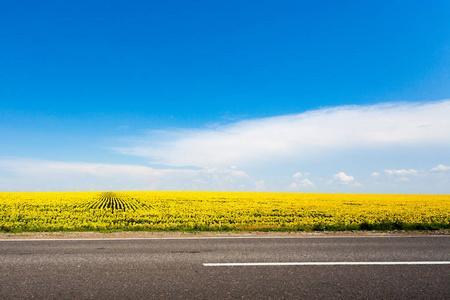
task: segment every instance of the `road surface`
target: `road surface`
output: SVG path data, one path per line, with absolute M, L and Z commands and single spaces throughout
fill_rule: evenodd
M 321 299 L 450 299 L 450 236 L 387 236 L 383 237 L 319 237 L 271 238 L 267 237 L 193 238 L 69 240 L 0 240 L 0 299 L 25 298 L 65 299 L 69 298 L 86 299 Z

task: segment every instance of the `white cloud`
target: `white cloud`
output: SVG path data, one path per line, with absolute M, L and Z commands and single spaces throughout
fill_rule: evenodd
M 306 172 L 307 173 L 296 172 L 293 176 L 293 178 L 295 181 L 296 182 L 292 182 L 289 187 L 290 190 L 295 190 L 301 187 L 315 187 L 315 184 L 307 178 L 302 178 L 305 176 L 307 176 L 311 174 Z
M 315 184 L 308 179 L 304 179 L 298 182 L 294 182 L 290 184 L 289 189 L 292 190 L 297 190 L 302 187 L 316 187 Z
M 298 172 L 294 174 L 293 177 L 295 179 L 299 179 L 303 176 L 301 172 Z
M 450 171 L 450 166 L 446 166 L 442 164 L 441 164 L 436 167 L 433 168 L 429 171 L 434 172 L 443 172 Z
M 386 193 L 449 193 L 450 179 L 450 167 L 442 164 L 432 168 L 438 162 L 446 162 L 450 148 L 450 100 L 422 103 L 396 103 L 367 106 L 347 106 L 323 109 L 298 114 L 236 122 L 231 124 L 200 129 L 183 129 L 152 131 L 145 137 L 121 138 L 121 149 L 114 149 L 122 154 L 143 156 L 159 167 L 153 168 L 145 165 L 88 163 L 0 158 L 0 191 L 51 190 L 213 190 L 233 191 L 237 190 L 282 191 L 316 187 L 318 192 L 354 192 L 356 186 L 360 186 L 357 192 Z M 398 164 L 410 166 L 415 169 L 391 169 Z M 329 170 L 344 170 L 354 176 L 340 172 L 327 181 L 335 172 Z M 303 170 L 314 170 L 312 175 Z M 409 155 L 404 155 L 406 149 Z
M 134 140 L 130 146 L 119 147 L 115 150 L 123 154 L 147 157 L 154 163 L 172 166 L 188 166 L 226 168 L 231 165 L 238 165 L 244 169 L 249 166 L 285 161 L 291 162 L 307 161 L 312 157 L 319 157 L 347 149 L 367 149 L 403 146 L 441 145 L 450 146 L 450 100 L 422 103 L 395 103 L 366 106 L 346 106 L 316 110 L 299 114 L 243 121 L 213 128 L 190 130 L 153 131 L 146 137 Z
M 347 184 L 351 183 L 354 179 L 354 177 L 346 174 L 344 172 L 340 172 L 334 175 L 333 176 L 333 181 L 339 183 L 343 184 Z
M 131 165 L 115 165 L 91 163 L 48 161 L 42 160 L 20 159 L 12 159 L 8 160 L 0 160 L 0 164 L 1 168 L 11 170 L 17 174 L 38 176 L 55 175 L 55 176 L 71 174 L 73 175 L 77 174 L 89 176 L 112 177 L 119 175 L 135 177 L 147 176 L 156 177 L 160 176 L 165 172 L 170 172 L 170 170 L 158 170 L 143 166 Z M 190 172 L 190 170 L 182 170 L 184 171 Z
M 306 187 L 313 187 L 316 185 L 308 179 L 304 179 L 300 181 L 300 185 Z
M 377 180 L 365 181 L 363 185 L 345 172 L 340 172 L 334 175 L 331 181 L 325 181 L 321 177 L 305 178 L 305 173 L 300 177 L 289 176 L 276 178 L 258 173 L 258 181 L 242 170 L 213 168 L 195 169 L 179 169 L 173 168 L 157 169 L 146 166 L 132 165 L 125 165 L 50 161 L 15 158 L 0 158 L 0 191 L 66 191 L 99 190 L 178 190 L 243 191 L 293 191 L 300 192 L 313 189 L 319 192 L 355 192 L 356 187 L 358 192 L 383 193 L 432 193 L 448 194 L 450 183 L 450 172 L 444 172 L 447 168 L 440 166 L 433 168 L 429 171 L 418 171 L 414 169 L 387 170 L 393 175 L 385 176 L 380 176 Z M 284 178 L 291 178 L 293 181 L 288 187 Z
M 389 175 L 403 176 L 414 175 L 418 175 L 418 171 L 413 169 L 408 170 L 402 169 L 397 169 L 399 170 L 393 169 L 391 170 L 385 170 L 385 174 L 386 173 Z
M 27 159 L 9 158 L 0 160 L 0 190 L 14 190 L 18 191 L 31 190 L 47 190 L 51 191 L 68 190 L 236 190 L 244 183 L 250 179 L 244 171 L 233 169 L 208 168 L 196 170 L 188 169 L 155 169 L 147 166 L 131 165 L 121 165 L 90 163 L 49 161 Z M 7 172 L 8 176 L 2 177 L 1 172 Z

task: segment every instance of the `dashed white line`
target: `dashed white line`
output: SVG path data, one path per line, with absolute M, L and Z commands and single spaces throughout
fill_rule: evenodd
M 259 262 L 237 263 L 203 263 L 204 266 L 213 267 L 222 267 L 245 266 L 324 266 L 347 265 L 441 265 L 450 264 L 450 261 L 377 261 L 370 261 L 366 262 Z

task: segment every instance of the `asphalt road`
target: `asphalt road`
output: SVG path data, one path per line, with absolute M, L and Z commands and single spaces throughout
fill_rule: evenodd
M 57 299 L 75 298 L 82 299 L 322 299 L 450 299 L 450 264 L 444 264 L 450 262 L 450 236 L 416 236 L 412 237 L 348 237 L 280 238 L 210 238 L 95 240 L 42 240 L 36 241 L 0 240 L 0 299 L 34 298 Z M 217 263 L 267 263 L 341 262 L 346 264 L 335 265 L 241 265 L 237 266 L 207 265 Z M 365 263 L 379 262 L 384 264 L 347 264 L 352 262 Z M 403 264 L 385 264 L 394 262 Z

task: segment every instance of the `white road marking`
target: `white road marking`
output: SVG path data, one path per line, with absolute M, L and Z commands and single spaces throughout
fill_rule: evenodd
M 239 263 L 203 263 L 204 266 L 214 267 L 251 266 L 323 266 L 346 265 L 437 265 L 450 264 L 450 261 L 380 261 L 378 262 L 374 261 L 370 262 L 371 261 L 367 262 L 261 262 Z
M 17 241 L 28 241 L 26 242 L 35 241 L 112 241 L 135 240 L 180 240 L 203 239 L 314 239 L 345 238 L 450 238 L 450 235 L 403 235 L 405 236 L 387 235 L 384 236 L 380 235 L 374 235 L 346 236 L 330 236 L 319 235 L 315 236 L 198 236 L 194 237 L 190 236 L 184 237 L 153 237 L 131 238 L 110 238 L 106 237 L 92 238 L 75 238 L 77 237 L 69 238 L 21 238 L 11 237 L 13 238 L 0 239 L 0 242 Z

